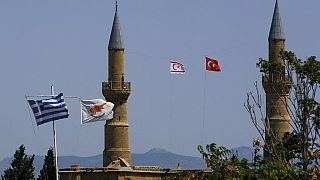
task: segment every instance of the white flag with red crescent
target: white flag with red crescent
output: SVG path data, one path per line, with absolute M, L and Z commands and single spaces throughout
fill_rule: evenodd
M 183 64 L 181 62 L 177 61 L 170 61 L 170 73 L 173 74 L 184 74 L 185 72 L 185 68 Z

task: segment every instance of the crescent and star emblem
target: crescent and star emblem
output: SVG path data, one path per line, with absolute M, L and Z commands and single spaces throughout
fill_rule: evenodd
M 212 61 L 208 61 L 208 65 L 207 63 L 208 67 L 213 68 L 217 67 L 216 66 L 216 64 L 212 64 L 214 63 Z
M 184 74 L 185 72 L 185 68 L 183 64 L 177 61 L 170 61 L 170 72 L 173 74 Z
M 180 64 L 175 63 L 174 65 L 173 63 L 173 70 L 181 70 L 182 69 Z

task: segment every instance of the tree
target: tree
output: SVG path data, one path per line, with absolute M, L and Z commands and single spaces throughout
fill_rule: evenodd
M 319 130 L 320 126 L 320 104 L 318 90 L 320 83 L 320 63 L 315 56 L 311 56 L 304 61 L 296 57 L 294 53 L 290 51 L 282 51 L 281 55 L 285 63 L 285 73 L 290 78 L 292 87 L 290 91 L 288 102 L 284 102 L 288 108 L 289 115 L 291 120 L 290 124 L 292 131 L 284 134 L 282 141 L 271 144 L 265 144 L 268 148 L 272 149 L 273 156 L 282 161 L 287 166 L 291 166 L 292 162 L 295 167 L 300 168 L 305 172 L 310 171 L 309 164 L 313 167 L 319 166 L 318 161 L 320 153 L 320 146 L 319 142 L 320 138 Z M 249 92 L 247 95 L 247 100 L 245 104 L 245 107 L 249 113 L 252 121 L 264 141 L 265 127 L 268 125 L 265 123 L 266 117 L 263 110 L 262 99 L 258 89 L 257 84 L 255 84 L 256 88 L 256 93 Z M 257 66 L 264 75 L 276 74 L 283 69 L 276 62 L 260 59 Z
M 222 146 L 218 147 L 215 143 L 211 143 L 211 144 L 206 145 L 206 149 L 199 145 L 198 147 L 198 151 L 202 154 L 203 158 L 206 162 L 208 167 L 212 170 L 212 173 L 210 174 L 210 178 L 215 179 L 221 179 L 234 178 L 239 176 L 240 172 L 237 166 L 238 160 L 235 155 L 230 155 L 232 156 L 229 160 L 228 156 L 232 153 L 232 151 Z
M 245 159 L 240 160 L 236 155 L 236 153 L 222 146 L 217 146 L 213 143 L 207 145 L 205 150 L 202 146 L 198 146 L 198 150 L 202 155 L 208 166 L 211 170 L 211 172 L 202 174 L 201 179 L 248 179 L 255 180 L 264 179 L 291 180 L 300 179 L 304 176 L 304 172 L 298 169 L 291 167 L 287 167 L 284 163 L 280 162 L 271 162 L 263 161 L 259 153 L 261 147 L 259 142 L 255 140 L 253 143 L 254 151 L 254 162 L 250 162 Z
M 34 155 L 30 156 L 26 155 L 25 153 L 25 149 L 24 145 L 21 145 L 16 151 L 14 155 L 14 158 L 11 163 L 11 167 L 4 171 L 4 175 L 2 176 L 1 177 L 2 180 L 29 180 L 34 179 L 34 168 L 33 163 L 34 159 Z
M 37 180 L 55 180 L 56 178 L 56 170 L 54 162 L 54 155 L 53 150 L 51 147 L 48 151 L 46 156 L 45 157 L 43 167 L 40 171 L 40 175 L 38 176 Z

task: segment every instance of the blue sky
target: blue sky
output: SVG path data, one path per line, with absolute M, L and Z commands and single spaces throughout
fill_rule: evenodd
M 132 91 L 128 103 L 128 118 L 130 126 L 130 147 L 132 152 L 143 153 L 154 147 L 160 147 L 179 154 L 198 156 L 197 145 L 214 142 L 231 148 L 238 146 L 250 146 L 252 139 L 258 136 L 243 106 L 246 96 L 246 92 L 254 90 L 254 81 L 261 85 L 261 76 L 255 66 L 259 57 L 268 58 L 268 36 L 275 1 L 249 0 L 203 0 L 199 1 L 189 0 L 147 0 L 119 1 L 119 15 L 125 43 L 125 80 L 132 82 Z M 52 127 L 51 122 L 37 127 L 26 103 L 24 95 L 50 94 L 50 84 L 54 84 L 57 93 L 62 91 L 67 96 L 80 96 L 85 99 L 96 98 L 103 98 L 101 91 L 101 82 L 107 80 L 107 46 L 114 14 L 115 2 L 111 0 L 58 0 L 54 1 L 32 0 L 0 0 L 0 57 L 1 61 L 0 72 L 1 91 L 0 96 L 1 101 L 0 106 L 1 119 L 0 124 L 0 159 L 11 156 L 20 144 L 25 144 L 28 153 L 43 155 L 52 144 Z M 295 51 L 298 57 L 305 58 L 311 55 L 320 56 L 318 8 L 320 1 L 280 0 L 279 5 L 287 39 L 286 44 L 288 50 Z M 58 155 L 72 155 L 87 156 L 101 154 L 104 148 L 104 122 L 80 125 L 79 101 L 75 100 L 66 100 L 70 113 L 70 119 L 57 121 L 58 145 Z M 218 59 L 223 70 L 219 73 L 205 73 L 204 68 L 204 58 L 207 55 Z M 169 60 L 178 60 L 185 64 L 187 73 L 183 75 L 169 75 Z

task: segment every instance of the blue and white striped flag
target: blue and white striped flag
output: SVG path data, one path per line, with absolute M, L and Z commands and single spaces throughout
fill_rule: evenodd
M 61 119 L 66 118 L 69 116 L 68 110 L 64 101 L 63 97 L 63 93 L 58 94 L 60 95 L 48 99 L 38 100 L 28 100 L 28 102 L 34 114 L 37 124 L 38 125 L 52 121 Z

